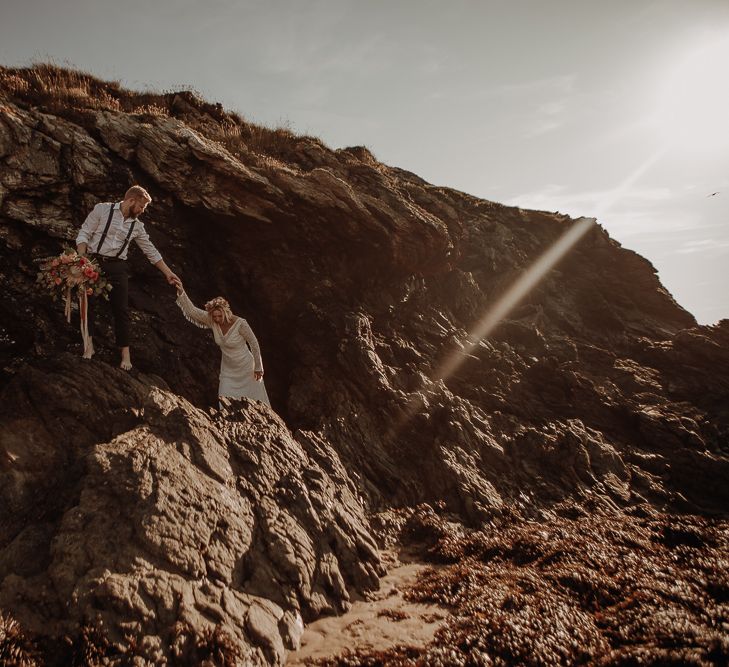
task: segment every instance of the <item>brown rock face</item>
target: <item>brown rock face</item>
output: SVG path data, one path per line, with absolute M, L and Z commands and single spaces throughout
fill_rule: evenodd
M 12 610 L 30 631 L 61 636 L 90 621 L 106 627 L 110 640 L 121 645 L 132 637 L 145 657 L 158 661 L 169 658 L 179 622 L 198 629 L 215 623 L 240 645 L 250 649 L 243 657 L 251 664 L 281 663 L 287 650 L 295 648 L 305 620 L 348 609 L 350 590 L 372 590 L 383 572 L 356 489 L 335 452 L 313 433 L 300 432 L 297 440 L 267 408 L 249 402 L 225 413 L 200 411 L 145 376 L 134 379 L 95 362 L 83 363 L 65 354 L 38 366 L 22 368 L 4 390 L 1 438 L 10 463 L 4 467 L 0 499 L 4 507 L 2 533 L 0 607 Z M 99 384 L 109 387 L 99 398 Z
M 413 174 L 381 164 L 363 147 L 332 151 L 316 140 L 258 129 L 189 94 L 139 95 L 69 72 L 86 96 L 48 87 L 46 72 L 0 69 L 0 369 L 0 604 L 30 629 L 60 635 L 101 619 L 114 643 L 132 645 L 150 659 L 186 651 L 179 624 L 199 633 L 218 625 L 245 650 L 249 662 L 279 661 L 298 634 L 300 619 L 343 610 L 351 593 L 375 587 L 380 569 L 365 511 L 436 501 L 474 527 L 513 511 L 543 521 L 563 514 L 564 502 L 614 512 L 644 504 L 672 512 L 726 513 L 729 500 L 729 321 L 703 328 L 662 287 L 651 264 L 594 227 L 482 341 L 471 341 L 468 334 L 515 281 L 574 224 L 566 215 L 509 208 L 428 184 Z M 155 200 L 144 217 L 152 239 L 198 303 L 221 293 L 250 322 L 261 343 L 275 413 L 249 403 L 225 415 L 210 409 L 215 400 L 219 353 L 209 334 L 187 324 L 174 303 L 174 293 L 134 247 L 131 251 L 132 348 L 136 371 L 130 377 L 104 363 L 115 361 L 110 335 L 96 337 L 99 361 L 81 363 L 76 328 L 67 326 L 61 309 L 35 288 L 35 259 L 55 253 L 74 237 L 86 214 L 97 201 L 117 200 L 134 181 L 148 187 Z M 439 369 L 453 355 L 463 361 L 454 373 L 440 380 Z M 110 320 L 101 304 L 101 330 L 108 333 Z

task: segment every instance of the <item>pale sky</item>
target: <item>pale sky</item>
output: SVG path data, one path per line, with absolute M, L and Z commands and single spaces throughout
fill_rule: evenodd
M 573 216 L 594 215 L 615 239 L 650 259 L 672 295 L 704 324 L 729 316 L 729 0 L 204 0 L 0 0 L 0 63 L 12 67 L 50 58 L 135 89 L 192 89 L 253 121 L 318 136 L 333 148 L 364 144 L 383 162 L 410 170 L 431 182 L 511 205 L 565 212 Z

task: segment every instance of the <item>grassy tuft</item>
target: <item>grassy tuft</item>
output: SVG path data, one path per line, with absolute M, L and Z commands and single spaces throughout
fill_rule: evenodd
M 39 62 L 26 67 L 14 68 L 0 67 L 0 99 L 25 108 L 37 108 L 89 127 L 93 125 L 93 114 L 98 111 L 138 114 L 144 116 L 176 118 L 205 137 L 218 143 L 241 161 L 253 162 L 261 166 L 298 170 L 296 163 L 303 147 L 312 147 L 329 152 L 321 140 L 310 136 L 299 136 L 287 125 L 272 127 L 248 122 L 238 114 L 225 111 L 221 105 L 206 102 L 198 92 L 193 90 L 167 90 L 159 92 L 140 92 L 123 88 L 118 81 L 105 82 L 88 73 L 49 62 Z

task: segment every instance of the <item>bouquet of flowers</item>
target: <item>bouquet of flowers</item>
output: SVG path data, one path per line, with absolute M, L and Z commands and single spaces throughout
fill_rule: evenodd
M 75 249 L 68 247 L 59 255 L 38 260 L 40 267 L 37 277 L 37 283 L 48 291 L 55 302 L 59 297 L 65 300 L 65 314 L 69 323 L 71 319 L 71 311 L 72 293 L 76 293 L 79 301 L 80 323 L 84 349 L 88 344 L 88 297 L 94 295 L 101 295 L 108 299 L 109 291 L 113 288 L 103 275 L 97 262 L 91 258 L 77 253 Z

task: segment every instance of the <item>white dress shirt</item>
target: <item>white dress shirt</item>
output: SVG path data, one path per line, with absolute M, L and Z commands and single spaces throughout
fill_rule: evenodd
M 87 243 L 87 253 L 96 253 L 106 256 L 115 257 L 121 248 L 128 234 L 132 222 L 136 220 L 134 230 L 123 252 L 119 255 L 119 259 L 126 259 L 129 247 L 132 241 L 136 242 L 149 261 L 154 264 L 161 260 L 162 256 L 150 240 L 142 222 L 133 218 L 124 218 L 120 208 L 121 202 L 113 203 L 106 202 L 97 204 L 87 217 L 82 226 L 76 238 L 76 244 Z M 97 248 L 107 222 L 111 205 L 115 207 L 107 235 L 101 248 Z

